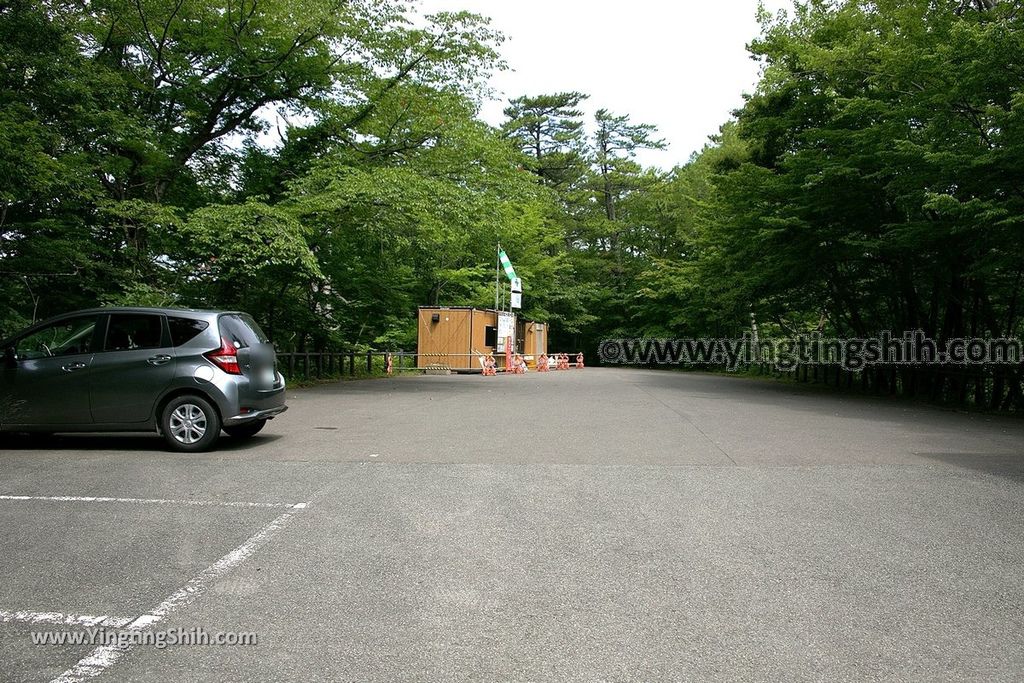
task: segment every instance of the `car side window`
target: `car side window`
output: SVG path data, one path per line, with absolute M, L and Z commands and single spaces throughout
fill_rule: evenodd
M 57 356 L 61 356 L 90 353 L 97 320 L 96 316 L 83 316 L 57 322 L 40 329 L 18 340 L 15 345 L 15 352 L 19 360 L 26 360 Z
M 181 317 L 169 316 L 168 320 L 172 344 L 174 347 L 178 347 L 190 341 L 208 328 L 209 324 L 207 321 Z
M 160 315 L 150 314 L 111 314 L 104 345 L 104 351 L 116 351 L 160 348 L 162 344 L 162 321 Z

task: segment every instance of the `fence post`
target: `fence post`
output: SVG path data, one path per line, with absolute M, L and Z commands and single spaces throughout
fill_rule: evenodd
M 349 372 L 350 376 L 355 376 L 355 354 L 352 350 L 349 354 Z
M 367 374 L 372 374 L 373 368 L 372 364 L 373 352 L 371 351 L 367 351 L 366 359 L 367 363 Z

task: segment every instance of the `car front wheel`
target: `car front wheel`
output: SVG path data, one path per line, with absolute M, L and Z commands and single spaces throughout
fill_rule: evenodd
M 222 429 L 230 436 L 236 438 L 247 438 L 253 436 L 263 429 L 267 421 L 266 419 L 260 419 L 236 425 L 226 426 Z
M 187 395 L 174 398 L 165 406 L 161 416 L 161 428 L 164 438 L 171 449 L 181 452 L 200 452 L 210 449 L 218 439 L 221 426 L 221 421 L 217 412 L 207 400 L 198 396 Z

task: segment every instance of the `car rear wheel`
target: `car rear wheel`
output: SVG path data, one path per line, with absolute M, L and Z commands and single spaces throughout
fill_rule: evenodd
M 245 438 L 252 437 L 263 429 L 267 421 L 266 419 L 262 419 L 236 425 L 226 426 L 222 429 L 230 436 L 236 438 Z
M 164 438 L 171 449 L 182 452 L 200 452 L 210 449 L 218 439 L 221 426 L 221 421 L 217 412 L 208 401 L 198 396 L 186 395 L 172 399 L 164 408 L 161 415 L 161 428 Z

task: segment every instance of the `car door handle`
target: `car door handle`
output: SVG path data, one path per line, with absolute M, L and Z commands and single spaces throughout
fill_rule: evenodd
M 73 363 L 66 364 L 62 366 L 62 370 L 69 373 L 86 368 L 88 364 L 81 362 L 71 362 Z
M 159 366 L 167 363 L 171 360 L 171 356 L 163 354 L 159 354 L 151 357 L 147 359 L 148 364 Z

